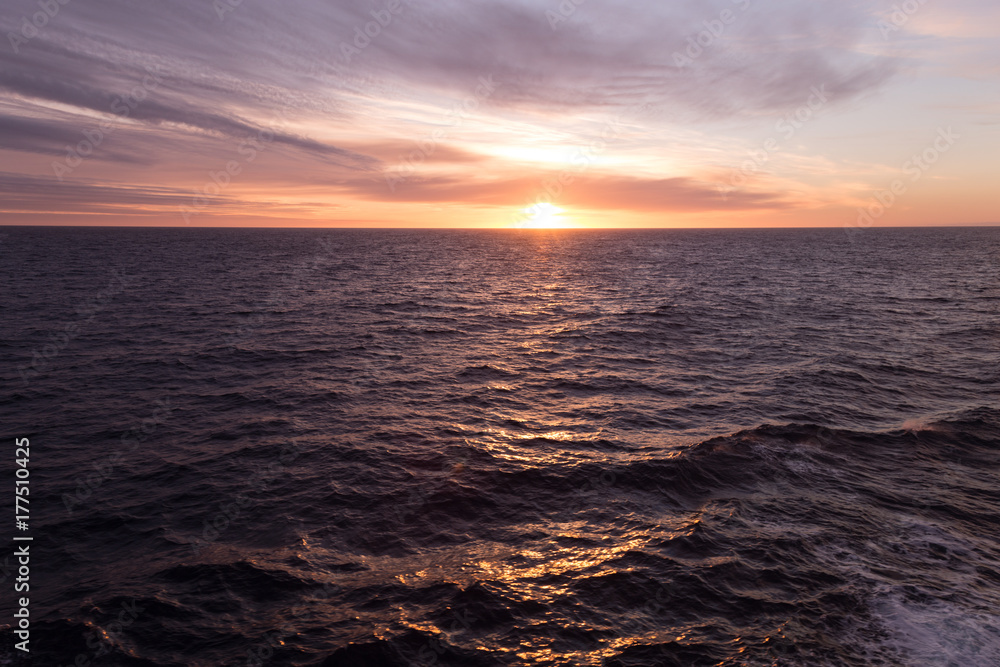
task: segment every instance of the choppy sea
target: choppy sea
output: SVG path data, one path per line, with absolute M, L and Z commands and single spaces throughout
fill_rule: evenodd
M 997 667 L 1000 658 L 1000 228 L 870 229 L 848 237 L 843 230 L 469 231 L 67 228 L 0 228 L 0 398 L 6 491 L 14 489 L 14 438 L 30 438 L 31 655 L 14 650 L 14 501 L 4 501 L 0 664 L 166 666 L 816 666 Z

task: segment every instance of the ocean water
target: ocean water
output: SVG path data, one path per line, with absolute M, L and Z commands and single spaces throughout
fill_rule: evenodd
M 5 489 L 13 488 L 15 436 L 31 438 L 31 659 L 12 649 L 13 595 L 3 594 L 1 664 L 196 666 L 222 665 L 431 666 L 997 666 L 1000 651 L 1000 228 L 828 230 L 452 231 L 0 228 L 0 333 Z M 0 552 L 2 589 L 10 592 L 14 575 L 8 534 Z

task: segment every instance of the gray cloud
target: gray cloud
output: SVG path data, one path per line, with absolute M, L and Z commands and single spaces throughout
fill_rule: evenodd
M 129 186 L 89 182 L 61 183 L 54 178 L 31 176 L 0 172 L 0 211 L 54 211 L 77 212 L 101 212 L 124 206 L 131 208 L 177 206 L 191 202 L 191 194 L 178 189 L 143 186 Z
M 82 138 L 80 131 L 63 121 L 57 120 L 11 116 L 0 114 L 0 148 L 31 152 L 61 157 L 66 154 L 66 145 L 76 145 Z M 106 153 L 108 159 L 133 164 L 146 164 L 150 162 L 141 155 L 116 151 Z

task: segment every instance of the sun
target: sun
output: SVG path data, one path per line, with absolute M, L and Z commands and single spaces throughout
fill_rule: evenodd
M 547 202 L 542 202 L 523 209 L 524 218 L 517 226 L 522 228 L 537 229 L 569 228 L 574 226 L 572 223 L 562 218 L 561 215 L 565 210 Z

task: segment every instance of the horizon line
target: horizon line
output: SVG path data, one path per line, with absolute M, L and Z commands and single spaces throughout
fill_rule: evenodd
M 82 228 L 105 229 L 252 229 L 307 230 L 347 230 L 351 231 L 370 230 L 399 231 L 525 231 L 529 232 L 576 231 L 648 231 L 693 230 L 825 230 L 851 229 L 858 231 L 877 229 L 938 229 L 1000 227 L 1000 222 L 985 222 L 983 223 L 970 223 L 927 225 L 873 225 L 866 227 L 851 225 L 829 226 L 722 226 L 634 227 L 436 227 L 348 227 L 332 226 L 206 225 L 103 225 L 81 224 L 0 224 L 0 228 Z

